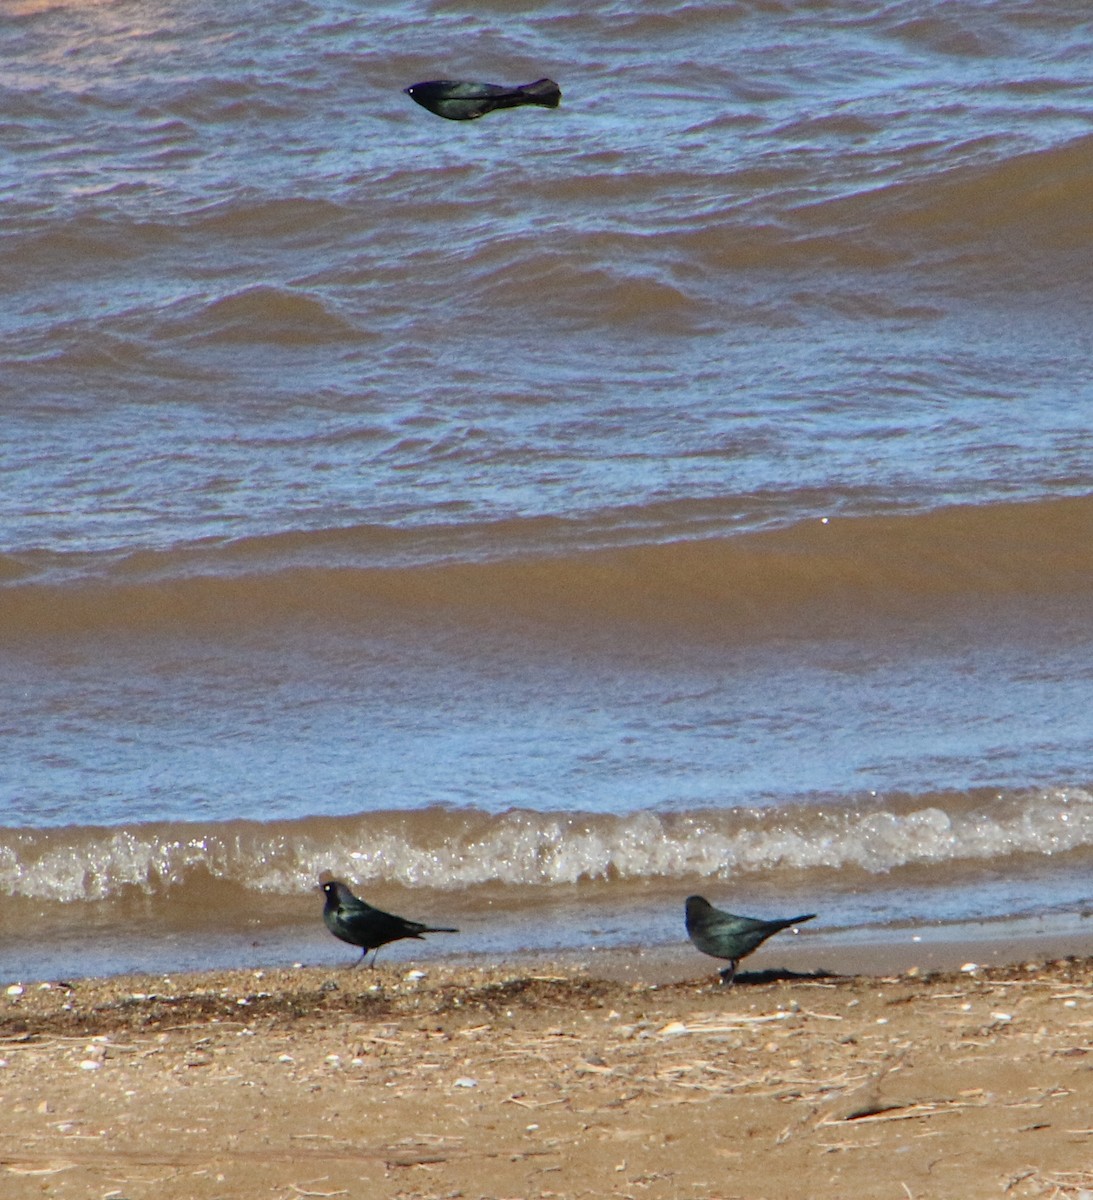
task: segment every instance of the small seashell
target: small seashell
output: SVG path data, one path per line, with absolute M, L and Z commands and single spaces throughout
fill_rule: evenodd
M 964 973 L 973 973 L 979 970 L 979 964 L 972 962 L 967 962 L 961 966 L 960 970 Z
M 25 990 L 23 986 L 19 984 L 13 984 L 6 989 L 6 993 L 8 996 L 17 997 L 23 995 Z
M 79 1066 L 81 1070 L 92 1071 L 101 1069 L 103 1065 L 102 1060 L 88 1059 L 80 1062 Z
M 468 1077 L 459 1077 L 454 1082 L 454 1086 L 464 1088 L 474 1088 L 478 1086 L 478 1080 Z

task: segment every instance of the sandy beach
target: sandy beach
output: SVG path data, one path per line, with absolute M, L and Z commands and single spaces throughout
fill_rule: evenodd
M 0 6 L 0 273 L 0 681 L 0 1200 L 600 1200 L 1093 1199 L 1093 421 L 1090 65 L 1085 5 L 969 0 L 810 2 L 266 3 L 9 0 Z M 767 918 L 819 914 L 748 957 L 732 988 L 686 938 L 684 898 L 697 892 L 721 908 Z M 460 932 L 382 948 L 374 971 L 325 928 L 317 882 L 327 871 L 383 911 Z M 443 77 L 509 85 L 556 79 L 563 102 L 449 122 L 418 106 L 404 89 Z
M 1067 959 L 965 970 L 843 977 L 752 971 L 728 989 L 700 967 L 690 979 L 650 983 L 603 977 L 565 965 L 537 964 L 532 970 L 391 962 L 374 970 L 338 966 L 13 985 L 0 998 L 0 1080 L 5 1118 L 0 1149 L 0 1193 L 15 1200 L 32 1197 L 181 1200 L 360 1196 L 397 1200 L 532 1197 L 895 1197 L 1088 1197 L 1093 1195 L 1093 958 Z

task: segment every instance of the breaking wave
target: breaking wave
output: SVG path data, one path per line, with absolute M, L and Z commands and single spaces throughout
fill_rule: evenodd
M 595 882 L 631 884 L 776 876 L 782 873 L 855 870 L 877 877 L 898 868 L 978 862 L 993 865 L 1017 855 L 1051 856 L 1093 848 L 1093 794 L 1080 788 L 1008 793 L 962 793 L 843 802 L 766 810 L 646 811 L 625 816 L 513 809 L 496 815 L 475 809 L 434 808 L 407 812 L 380 811 L 341 818 L 311 817 L 293 821 L 198 824 L 139 824 L 116 828 L 73 826 L 49 830 L 0 829 L 0 911 L 6 898 L 91 903 L 137 894 L 198 903 L 216 881 L 256 894 L 295 895 L 312 890 L 321 871 L 331 871 L 365 887 L 382 883 L 460 892 L 481 887 L 545 888 Z

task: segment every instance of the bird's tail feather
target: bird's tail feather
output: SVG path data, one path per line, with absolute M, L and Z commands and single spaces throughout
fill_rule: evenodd
M 519 92 L 531 102 L 545 107 L 554 108 L 559 106 L 561 98 L 561 91 L 557 83 L 548 78 L 542 78 L 532 83 L 519 87 Z

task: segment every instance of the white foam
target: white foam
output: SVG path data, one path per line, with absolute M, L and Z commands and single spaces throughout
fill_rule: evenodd
M 147 826 L 113 830 L 0 831 L 0 896 L 93 902 L 116 897 L 129 887 L 151 896 L 186 887 L 197 877 L 229 881 L 252 891 L 290 895 L 312 888 L 320 871 L 329 870 L 362 884 L 378 882 L 456 890 L 479 885 L 569 885 L 588 880 L 651 880 L 689 877 L 728 878 L 761 871 L 856 868 L 877 875 L 908 865 L 1003 860 L 1015 854 L 1053 855 L 1093 845 L 1093 795 L 1077 789 L 999 795 L 987 802 L 956 796 L 915 807 L 913 801 L 791 807 L 772 812 L 706 811 L 695 813 L 644 812 L 622 817 L 515 810 L 497 816 L 437 810 L 436 816 L 381 813 L 321 822 L 236 823 L 203 827 Z

